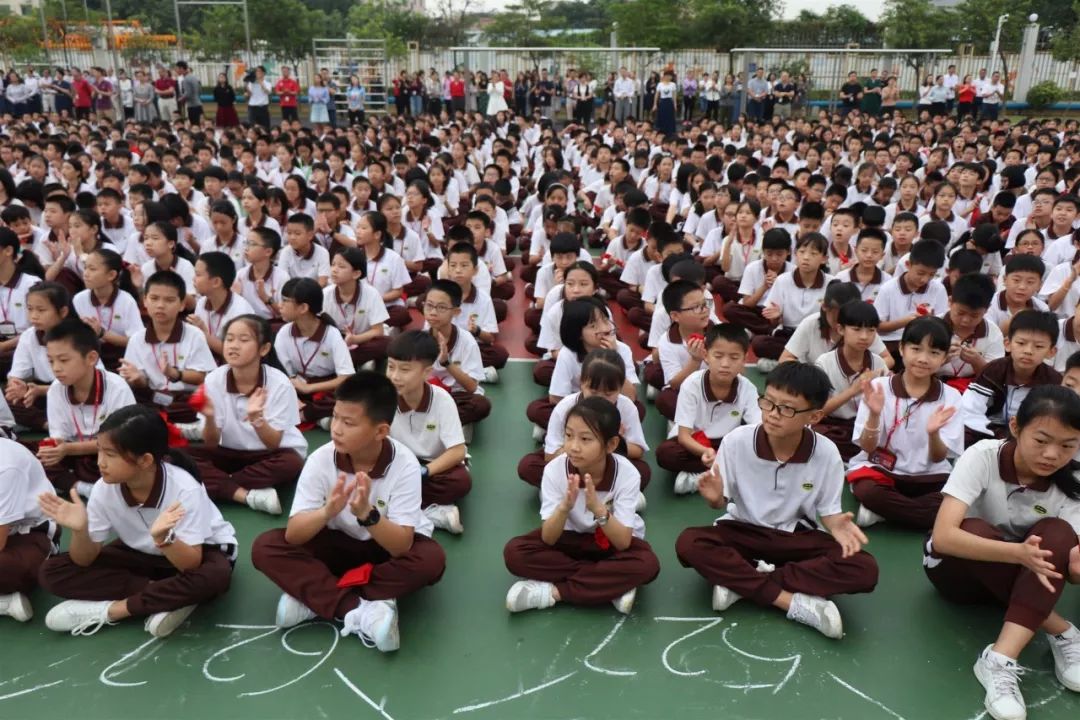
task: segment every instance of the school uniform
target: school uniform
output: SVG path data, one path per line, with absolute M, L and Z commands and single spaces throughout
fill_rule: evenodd
M 539 383 L 549 389 L 544 397 L 532 401 L 525 409 L 525 414 L 532 422 L 546 429 L 552 412 L 555 408 L 555 403 L 551 402 L 551 396 L 562 398 L 581 391 L 581 368 L 584 361 L 584 357 L 578 357 L 577 353 L 565 349 L 555 358 L 550 375 L 545 383 Z M 626 379 L 635 384 L 639 381 L 634 366 L 634 356 L 626 342 L 615 341 L 615 350 L 622 359 L 626 372 Z M 645 419 L 645 406 L 631 400 L 638 408 L 638 417 Z M 533 380 L 539 379 L 534 375 Z
M 203 603 L 222 595 L 228 590 L 237 551 L 237 541 L 234 527 L 224 519 L 202 484 L 181 468 L 166 462 L 157 466 L 154 483 L 145 502 L 139 504 L 125 484 L 96 483 L 86 506 L 89 538 L 95 543 L 104 543 L 115 536 L 115 541 L 104 545 L 94 563 L 84 567 L 75 563 L 67 552 L 45 561 L 40 573 L 41 586 L 58 597 L 79 600 L 126 600 L 128 611 L 137 618 Z M 159 515 L 178 501 L 186 512 L 174 528 L 175 539 L 189 545 L 202 547 L 202 562 L 198 567 L 181 571 L 174 566 L 154 543 L 149 530 Z
M 217 308 L 213 307 L 208 297 L 200 296 L 196 302 L 194 315 L 202 320 L 210 334 L 220 340 L 224 340 L 225 330 L 231 320 L 242 315 L 255 314 L 254 309 L 243 296 L 228 289 L 224 302 Z M 215 360 L 220 362 L 222 358 L 215 356 Z
M 145 330 L 139 306 L 132 294 L 115 287 L 109 299 L 102 303 L 92 291 L 86 290 L 77 293 L 73 299 L 73 306 L 77 317 L 82 318 L 95 317 L 104 333 L 115 333 L 129 338 Z M 115 371 L 119 367 L 119 363 L 124 354 L 125 348 L 102 341 L 100 352 L 101 359 L 107 369 Z
M 12 364 L 7 378 L 17 378 L 29 384 L 48 385 L 55 379 L 48 358 L 44 338 L 46 332 L 30 327 L 21 333 L 12 358 Z M 46 398 L 42 396 L 37 398 L 30 408 L 18 403 L 10 409 L 17 424 L 35 430 L 43 430 L 46 423 Z
M 1041 385 L 1061 385 L 1062 375 L 1049 364 L 1041 363 L 1034 369 L 1032 377 L 1022 385 L 1016 377 L 1011 356 L 1005 356 L 987 364 L 969 386 L 963 397 L 960 414 L 967 431 L 966 444 L 970 446 L 979 440 L 994 437 L 1001 439 L 1008 435 L 1008 422 L 1018 411 L 1021 404 L 1032 388 Z
M 769 335 L 759 334 L 752 339 L 752 347 L 758 358 L 778 359 L 782 353 L 784 346 L 801 320 L 811 313 L 819 312 L 827 286 L 833 281 L 833 277 L 819 269 L 811 285 L 805 285 L 799 273 L 796 269 L 778 276 L 764 299 L 764 306 L 775 304 L 783 311 L 778 325 Z
M 640 247 L 632 249 L 626 247 L 624 235 L 620 235 L 608 243 L 605 251 L 600 257 L 601 262 L 607 261 L 609 269 L 600 271 L 600 285 L 605 291 L 609 299 L 615 299 L 619 292 L 629 287 L 620 277 L 631 254 L 638 251 Z
M 386 323 L 389 318 L 386 307 L 381 298 L 369 285 L 361 279 L 356 282 L 351 302 L 344 300 L 338 287 L 332 284 L 323 289 L 324 300 L 322 309 L 333 320 L 343 336 L 364 334 L 374 326 Z M 391 339 L 384 328 L 383 335 L 369 339 L 360 345 L 348 347 L 356 368 L 370 361 L 382 361 L 386 356 L 388 347 Z
M 13 440 L 0 437 L 0 454 L 4 459 L 0 472 L 0 526 L 8 526 L 8 536 L 4 547 L 0 552 L 0 595 L 15 593 L 28 593 L 36 587 L 39 568 L 48 556 L 55 552 L 54 543 L 59 541 L 59 527 L 45 516 L 39 505 L 38 496 L 54 492 L 42 465 L 28 449 Z
M 248 265 L 239 272 L 234 290 L 250 305 L 254 314 L 267 320 L 280 322 L 279 316 L 260 298 L 258 291 L 258 281 L 262 280 L 264 284 L 264 290 L 270 297 L 272 303 L 279 306 L 282 300 L 281 291 L 285 283 L 290 279 L 287 273 L 279 267 L 271 265 L 269 270 L 264 276 L 259 276 L 253 265 Z
M 433 367 L 432 379 L 451 394 L 457 407 L 461 424 L 466 425 L 481 421 L 491 413 L 491 403 L 484 395 L 483 387 L 480 383 L 474 392 L 468 394 L 450 373 L 447 367 L 437 360 Z M 481 383 L 485 376 L 479 345 L 474 337 L 469 333 L 460 331 L 457 326 L 452 324 L 447 342 L 448 350 L 448 365 L 457 365 L 471 378 Z
M 275 352 L 288 378 L 299 378 L 309 383 L 321 382 L 355 374 L 355 368 L 348 348 L 341 333 L 321 320 L 313 336 L 305 337 L 294 323 L 288 323 L 279 330 L 274 341 Z M 333 392 L 322 391 L 313 393 L 297 393 L 304 406 L 300 414 L 305 422 L 312 423 L 332 415 L 334 404 Z
M 445 555 L 438 543 L 431 539 L 433 524 L 422 512 L 420 466 L 413 454 L 398 441 L 386 437 L 376 462 L 367 474 L 371 481 L 370 502 L 386 520 L 414 529 L 412 547 L 405 553 L 393 558 L 358 522 L 348 505 L 307 543 L 295 546 L 286 540 L 284 528 L 267 531 L 255 539 L 252 548 L 252 564 L 282 589 L 326 620 L 340 619 L 357 607 L 360 600 L 386 600 L 399 598 L 439 581 L 445 568 Z M 355 481 L 356 471 L 350 456 L 336 451 L 331 442 L 313 451 L 298 480 L 290 517 L 322 508 L 336 485 L 339 474 L 345 474 L 347 485 Z M 341 576 L 359 570 L 347 579 Z
M 942 315 L 948 311 L 948 298 L 945 288 L 939 281 L 932 279 L 923 287 L 911 287 L 905 273 L 901 273 L 882 285 L 874 304 L 882 323 L 893 321 L 915 314 L 919 306 L 926 306 L 926 315 Z M 900 357 L 895 349 L 902 336 L 904 328 L 898 328 L 887 332 L 879 332 L 880 337 L 896 358 Z
M 143 373 L 147 380 L 147 387 L 133 390 L 137 401 L 167 415 L 169 423 L 194 422 L 198 415 L 188 402 L 197 386 L 179 381 L 171 381 L 165 377 L 163 367 L 170 366 L 179 370 L 208 373 L 217 368 L 204 333 L 178 318 L 168 336 L 161 340 L 150 326 L 143 332 L 130 337 L 125 353 L 125 360 Z
M 1069 357 L 1080 350 L 1080 342 L 1075 329 L 1075 316 L 1071 316 L 1059 321 L 1059 335 L 1056 352 L 1053 361 L 1053 367 L 1060 373 L 1064 374 Z
M 566 415 L 583 399 L 579 391 L 565 397 L 556 404 L 552 410 L 547 425 L 543 449 L 529 453 L 518 462 L 518 477 L 535 487 L 539 487 L 547 463 L 544 459 L 545 454 L 552 455 L 562 447 L 564 434 L 566 430 Z M 644 459 L 632 460 L 627 454 L 627 445 L 632 443 L 648 453 L 649 445 L 645 439 L 645 433 L 641 426 L 641 419 L 634 401 L 624 395 L 619 395 L 615 402 L 615 407 L 619 412 L 622 428 L 616 453 L 625 456 L 641 475 L 641 490 L 645 489 L 652 478 L 652 471 Z
M 679 429 L 685 428 L 695 435 L 697 439 L 703 436 L 714 450 L 729 432 L 745 424 L 758 424 L 761 420 L 757 387 L 742 374 L 735 378 L 727 395 L 722 397 L 716 395 L 711 387 L 710 372 L 707 368 L 693 373 L 686 378 L 680 387 L 673 419 L 674 424 L 668 434 L 668 438 L 657 447 L 656 459 L 659 466 L 670 471 L 704 473 L 707 469 L 698 456 L 688 451 L 678 440 Z
M 619 305 L 628 312 L 633 309 L 642 307 L 643 303 L 638 288 L 643 286 L 647 270 L 657 264 L 646 257 L 647 246 L 643 243 L 641 247 L 629 256 L 619 278 L 622 283 L 627 286 L 617 294 L 616 299 Z
M 246 237 L 238 233 L 231 238 L 228 244 L 221 244 L 216 234 L 202 250 L 203 254 L 210 252 L 221 252 L 226 254 L 233 262 L 238 272 L 246 265 L 246 261 L 245 257 L 247 244 Z
M 840 282 L 851 283 L 855 284 L 860 290 L 861 299 L 872 304 L 874 303 L 884 282 L 890 280 L 892 276 L 875 266 L 874 270 L 870 279 L 864 283 L 859 280 L 856 274 L 856 267 L 852 267 L 841 271 L 836 275 L 836 280 Z
M 39 277 L 23 273 L 17 270 L 7 282 L 0 285 L 0 340 L 8 340 L 17 336 L 27 329 L 29 325 L 26 308 L 26 296 L 31 287 L 43 281 Z M 10 362 L 10 353 L 7 361 Z
M 330 278 L 330 256 L 327 249 L 312 241 L 307 253 L 301 254 L 288 245 L 282 248 L 277 257 L 277 266 L 284 271 L 291 278 L 307 278 L 318 281 L 320 277 Z
M 926 393 L 921 398 L 911 398 L 899 374 L 873 380 L 872 385 L 884 391 L 884 407 L 880 418 L 877 448 L 872 454 L 861 450 L 850 462 L 847 477 L 854 495 L 865 507 L 889 521 L 907 527 L 925 530 L 932 526 L 942 499 L 940 491 L 951 469 L 948 459 L 933 462 L 929 457 L 929 442 L 926 428 L 930 418 L 938 407 L 960 408 L 961 398 L 959 392 L 934 377 Z M 961 414 L 958 410 L 939 432 L 950 457 L 960 456 L 964 445 L 964 429 Z M 860 403 L 851 436 L 852 442 L 858 445 L 870 413 L 867 403 Z
M 84 403 L 75 401 L 73 388 L 53 379 L 46 394 L 47 418 L 49 437 L 66 442 L 81 442 L 93 440 L 97 435 L 101 425 L 110 415 L 121 408 L 135 403 L 135 399 L 129 386 L 119 375 L 96 368 L 89 393 Z M 49 479 L 61 494 L 65 494 L 79 481 L 94 483 L 100 475 L 95 454 L 66 456 L 57 464 L 46 469 Z
M 504 303 L 515 295 L 515 286 L 512 279 L 499 284 L 493 281 L 508 274 L 508 269 L 502 251 L 496 243 L 485 240 L 482 246 L 477 249 L 479 260 L 492 279 L 490 294 L 493 300 L 498 300 Z
M 679 390 L 670 386 L 672 379 L 680 373 L 686 365 L 691 362 L 691 355 L 686 346 L 677 323 L 673 323 L 666 336 L 661 338 L 657 348 L 659 359 L 659 364 L 663 373 L 663 387 L 653 403 L 664 418 L 674 421 Z M 707 364 L 703 358 L 697 371 L 707 369 Z
M 827 248 L 826 259 L 826 263 L 823 269 L 830 274 L 835 276 L 850 263 L 857 262 L 854 256 L 854 248 L 850 243 L 847 245 L 846 252 L 838 251 L 831 241 Z
M 424 250 L 427 243 L 422 244 L 419 236 L 411 230 L 403 226 L 401 236 L 395 237 L 387 233 L 390 240 L 390 249 L 399 254 L 406 263 L 423 263 L 424 267 L 417 273 L 410 273 L 411 281 L 403 287 L 403 291 L 409 297 L 418 297 L 427 291 L 431 285 L 431 279 L 429 273 L 441 266 L 441 256 L 427 259 Z
M 380 247 L 379 253 L 373 258 L 367 258 L 367 272 L 365 278 L 368 283 L 376 289 L 380 298 L 392 290 L 402 288 L 410 282 L 410 277 L 404 261 L 400 255 L 385 247 Z M 407 326 L 411 321 L 411 316 L 403 298 L 385 303 L 389 317 L 387 323 L 392 327 L 399 328 Z
M 886 243 L 884 254 L 882 259 L 879 264 L 882 270 L 894 277 L 900 274 L 904 270 L 897 269 L 900 261 L 907 258 L 909 250 L 902 250 L 897 247 L 890 237 Z
M 646 343 L 646 349 L 658 348 L 661 339 L 669 333 L 672 323 L 670 316 L 667 312 L 662 303 L 657 303 L 654 308 L 648 337 Z M 712 296 L 706 293 L 705 301 L 709 308 L 709 325 L 720 324 Z M 662 373 L 659 387 L 656 389 L 662 389 Z
M 184 280 L 186 295 L 194 296 L 197 294 L 194 288 L 194 265 L 189 261 L 184 258 L 174 255 L 173 260 L 168 268 L 161 268 L 154 259 L 148 260 L 141 265 L 140 270 L 144 279 L 148 280 L 152 275 L 161 270 L 171 270 L 179 275 Z
M 470 322 L 474 320 L 479 331 L 497 335 L 499 330 L 495 309 L 492 299 L 489 295 L 475 285 L 471 285 L 469 293 L 462 297 L 459 313 L 453 318 L 453 323 L 465 333 L 469 333 Z M 478 341 L 483 367 L 504 368 L 509 358 L 509 352 L 497 342 L 482 342 Z
M 423 465 L 440 456 L 449 448 L 465 444 L 461 422 L 453 399 L 447 391 L 425 382 L 419 404 L 414 408 L 409 406 L 399 393 L 395 416 L 391 425 L 390 436 L 410 450 Z M 470 492 L 472 482 L 468 467 L 463 463 L 444 472 L 421 479 L 421 508 L 434 504 L 443 505 L 454 504 Z
M 221 366 L 206 376 L 204 383 L 205 392 L 214 409 L 214 419 L 220 434 L 218 447 L 192 446 L 189 451 L 198 464 L 201 478 L 210 496 L 216 500 L 231 500 L 239 487 L 251 490 L 290 484 L 299 476 L 307 450 L 307 441 L 297 428 L 300 423 L 297 394 L 287 376 L 277 369 L 263 365 L 254 389 L 263 388 L 267 394 L 263 421 L 283 434 L 277 449 L 267 449 L 259 437 L 256 430 L 246 419 L 248 396 L 239 392 L 231 366 Z
M 277 233 L 280 237 L 284 237 L 280 224 L 273 218 L 268 215 L 264 212 L 259 223 L 252 225 L 249 217 L 241 217 L 238 222 L 238 232 L 242 238 L 247 238 L 253 228 L 258 227 L 266 228 L 272 230 Z
M 953 330 L 953 342 L 959 342 L 961 346 L 970 347 L 981 354 L 984 359 L 989 362 L 1005 356 L 1004 337 L 998 325 L 984 318 L 969 337 L 961 338 L 956 335 L 949 314 L 947 313 L 942 317 L 951 332 Z M 974 368 L 957 356 L 944 362 L 936 375 L 963 394 L 974 378 Z
M 725 302 L 737 301 L 740 291 L 741 282 L 748 266 L 761 260 L 763 255 L 763 236 L 759 227 L 755 226 L 750 242 L 742 242 L 736 234 L 725 236 L 723 225 L 711 230 L 698 250 L 698 256 L 704 258 L 719 254 L 715 265 L 706 266 L 706 276 L 710 280 L 712 290 L 721 296 Z M 722 270 L 720 264 L 724 248 L 730 246 L 730 263 L 727 271 Z
M 768 333 L 773 327 L 772 323 L 761 315 L 765 303 L 767 291 L 753 308 L 738 302 L 726 303 L 723 308 L 724 317 L 728 322 L 742 326 L 754 335 L 760 335 Z M 760 287 L 764 286 L 767 270 L 763 260 L 757 260 L 749 263 L 745 269 L 737 291 L 737 297 L 743 297 L 753 295 Z M 780 274 L 791 272 L 795 267 L 789 262 L 785 262 L 784 267 Z
M 792 457 L 782 463 L 777 460 L 762 424 L 734 428 L 719 445 L 714 465 L 723 479 L 727 512 L 710 526 L 689 528 L 681 533 L 676 544 L 676 553 L 683 567 L 692 567 L 712 585 L 720 585 L 761 606 L 771 606 L 782 591 L 826 597 L 844 593 L 870 592 L 877 584 L 877 562 L 864 550 L 844 559 L 842 547 L 832 536 L 818 527 L 817 518 L 842 513 L 843 462 L 833 442 L 804 427 L 801 441 Z M 758 559 L 776 565 L 776 571 L 766 574 L 757 570 Z
M 1080 527 L 1080 502 L 1069 498 L 1057 487 L 1045 480 L 1033 485 L 1021 486 L 1015 464 L 1015 440 L 983 440 L 970 447 L 958 460 L 942 492 L 968 505 L 961 529 L 986 539 L 1009 542 L 1022 542 L 1033 535 L 1040 538 L 1039 547 L 1052 553 L 1048 559 L 1060 573 L 1067 574 L 1070 552 L 1075 548 Z M 931 535 L 924 544 L 923 565 L 928 578 L 942 595 L 951 601 L 965 604 L 988 603 L 1007 607 L 1004 620 L 1037 632 L 1055 607 L 1063 591 L 1065 579 L 1049 580 L 1054 590 L 1048 591 L 1036 575 L 1018 564 L 966 559 L 937 553 Z
M 985 315 L 985 319 L 995 324 L 1000 328 L 1013 317 L 1014 313 L 1009 309 L 1004 289 L 997 291 Z M 1049 311 L 1048 305 L 1037 297 L 1031 297 L 1024 308 L 1039 311 Z
M 509 541 L 504 549 L 504 559 L 508 570 L 515 576 L 553 583 L 563 601 L 571 604 L 596 605 L 608 603 L 629 591 L 651 582 L 659 574 L 659 562 L 650 545 L 644 541 L 644 522 L 635 510 L 641 487 L 640 476 L 629 460 L 619 455 L 608 455 L 603 476 L 594 479 L 597 495 L 614 518 L 631 530 L 633 536 L 629 547 L 621 551 L 614 549 L 592 514 L 586 509 L 585 492 L 579 492 L 576 502 L 567 515 L 565 527 L 559 539 L 552 546 L 544 542 L 539 529 Z M 545 466 L 540 491 L 541 519 L 546 520 L 553 515 L 566 496 L 569 474 L 580 474 L 566 456 L 559 456 Z
M 878 374 L 886 368 L 884 360 L 868 350 L 864 353 L 859 369 L 854 369 L 848 365 L 841 347 L 837 348 L 820 356 L 814 363 L 829 377 L 833 395 L 849 389 L 858 379 L 866 369 Z M 813 429 L 826 437 L 835 443 L 845 463 L 858 453 L 858 447 L 851 439 L 854 421 L 861 403 L 861 393 L 823 418 Z

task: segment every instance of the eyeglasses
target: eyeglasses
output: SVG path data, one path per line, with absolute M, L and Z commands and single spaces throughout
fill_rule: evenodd
M 447 313 L 453 309 L 453 307 L 449 305 L 436 304 L 429 302 L 425 302 L 423 305 L 423 310 L 439 314 Z
M 679 312 L 688 312 L 699 313 L 706 312 L 710 307 L 710 302 L 704 301 L 696 305 L 684 307 L 678 309 Z
M 804 413 L 811 412 L 818 408 L 797 409 L 789 406 L 778 404 L 766 397 L 759 397 L 757 404 L 764 414 L 768 414 L 774 410 L 782 417 L 793 418 L 797 415 Z
M 606 326 L 590 325 L 585 328 L 596 334 L 595 335 L 600 338 L 605 338 L 614 337 L 616 333 L 613 327 L 609 325 Z

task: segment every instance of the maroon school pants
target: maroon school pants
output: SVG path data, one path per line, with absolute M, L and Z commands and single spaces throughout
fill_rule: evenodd
M 416 534 L 410 551 L 398 557 L 392 557 L 374 540 L 362 541 L 335 530 L 325 528 L 304 545 L 293 545 L 286 541 L 284 529 L 270 530 L 257 537 L 251 551 L 253 565 L 284 591 L 298 600 L 322 618 L 330 620 L 342 618 L 357 606 L 361 598 L 368 600 L 385 600 L 396 599 L 439 581 L 445 569 L 445 554 L 440 545 L 430 538 Z M 338 588 L 338 579 L 348 571 L 369 564 L 373 567 L 366 584 L 345 588 Z
M 543 448 L 527 454 L 520 460 L 517 468 L 519 477 L 524 481 L 537 488 L 541 486 L 544 469 L 546 465 Z M 647 462 L 641 459 L 633 459 L 627 458 L 639 473 L 641 479 L 640 486 L 642 491 L 647 487 L 651 479 L 651 469 Z
M 9 405 L 13 416 L 17 424 L 36 432 L 44 430 L 47 422 L 47 405 L 45 396 L 41 396 L 36 398 L 34 402 L 30 407 L 26 407 L 19 403 Z
M 534 383 L 542 387 L 550 387 L 556 363 L 556 361 L 551 359 L 545 359 L 535 363 L 532 374 Z
M 762 316 L 762 309 L 757 306 L 752 307 L 739 303 L 724 303 L 723 314 L 727 322 L 740 326 L 750 331 L 753 336 L 768 334 L 774 326 L 772 322 Z
M 403 328 L 408 326 L 413 319 L 408 307 L 401 305 L 394 306 L 387 306 L 388 319 L 385 323 L 394 328 Z
M 385 360 L 387 356 L 387 352 L 391 339 L 388 335 L 382 335 L 370 339 L 350 350 L 350 354 L 354 364 L 355 369 L 359 370 L 362 365 L 370 361 L 374 361 L 378 364 Z
M 786 327 L 779 327 L 770 334 L 759 334 L 752 338 L 751 347 L 758 358 L 779 360 L 788 341 L 794 332 L 794 328 Z
M 852 441 L 854 418 L 844 419 L 826 415 L 819 424 L 813 426 L 813 430 L 831 440 L 837 447 L 845 464 L 862 450 Z
M 405 298 L 419 297 L 425 294 L 431 287 L 432 281 L 429 276 L 422 273 L 418 273 L 412 276 L 412 281 L 402 287 Z
M 678 390 L 668 387 L 659 392 L 654 401 L 654 405 L 661 415 L 667 420 L 674 421 L 678 398 Z
M 926 575 L 942 595 L 952 602 L 963 604 L 995 604 L 1007 607 L 1005 621 L 1020 625 L 1032 631 L 1038 630 L 1054 608 L 1063 591 L 1065 579 L 1051 580 L 1054 592 L 1047 591 L 1035 573 L 1021 565 L 961 559 L 953 556 L 943 556 L 924 548 L 924 563 Z M 1045 518 L 1031 527 L 1026 537 L 1037 536 L 1041 538 L 1040 548 L 1053 552 L 1050 561 L 1058 572 L 1067 577 L 1070 551 L 1078 544 L 1077 534 L 1067 522 L 1059 518 Z M 999 541 L 1006 539 L 998 529 L 978 517 L 962 520 L 961 529 L 981 537 Z
M 103 547 L 94 562 L 88 567 L 79 566 L 65 553 L 51 557 L 41 567 L 40 584 L 47 591 L 65 599 L 100 601 L 127 600 L 128 609 L 133 616 L 140 617 L 174 610 L 191 605 L 204 603 L 225 593 L 229 588 L 233 567 L 228 555 L 218 546 L 203 546 L 202 565 L 191 570 L 179 571 L 168 559 L 134 550 L 117 540 Z
M 509 352 L 503 345 L 496 343 L 479 343 L 479 349 L 483 366 L 497 369 L 501 369 L 505 367 L 509 358 Z
M 44 561 L 49 557 L 52 547 L 52 541 L 46 532 L 33 531 L 25 534 L 9 534 L 4 550 L 0 550 L 0 595 L 15 593 L 30 593 L 37 584 L 39 570 Z
M 188 403 L 192 393 L 184 392 L 174 392 L 169 394 L 173 397 L 173 402 L 167 406 L 163 406 L 154 402 L 155 391 L 145 388 L 133 388 L 133 394 L 138 404 L 143 405 L 159 413 L 165 412 L 167 421 L 173 423 L 188 423 L 196 421 L 198 417 L 196 412 Z
M 848 558 L 842 558 L 842 548 L 827 532 L 809 529 L 787 532 L 742 522 L 725 520 L 716 522 L 713 526 L 687 528 L 677 538 L 676 553 L 683 566 L 693 568 L 712 585 L 720 585 L 762 606 L 770 606 L 783 591 L 826 597 L 838 594 L 870 592 L 877 584 L 878 568 L 875 559 L 863 550 Z M 755 561 L 761 559 L 778 567 L 772 574 L 757 572 Z
M 657 390 L 662 390 L 665 384 L 664 379 L 663 367 L 659 361 L 649 361 L 644 363 L 643 380 L 649 385 Z
M 504 559 L 508 570 L 515 576 L 553 583 L 563 602 L 582 605 L 598 605 L 613 601 L 630 590 L 652 582 L 660 572 L 659 562 L 650 545 L 643 540 L 634 537 L 626 550 L 618 551 L 611 547 L 601 550 L 593 533 L 564 532 L 554 545 L 545 544 L 541 536 L 541 530 L 511 539 L 504 548 Z
M 259 489 L 294 483 L 303 469 L 304 461 L 298 453 L 290 449 L 254 451 L 245 451 L 219 447 L 192 446 L 187 450 L 196 462 L 203 482 L 210 497 L 216 500 L 232 500 L 238 489 Z
M 628 286 L 617 293 L 615 299 L 619 306 L 629 313 L 630 310 L 636 308 L 643 308 L 643 302 L 640 293 L 633 287 Z
M 861 468 L 851 471 L 848 476 L 853 494 L 863 506 L 894 524 L 904 527 L 926 531 L 932 528 L 943 497 L 940 491 L 949 477 L 944 474 L 914 476 L 892 473 L 876 468 Z
M 727 277 L 722 274 L 715 274 L 711 281 L 711 288 L 713 292 L 721 297 L 725 304 L 737 302 L 740 296 L 738 291 L 740 283 Z M 719 266 L 711 266 L 716 268 L 719 272 Z
M 66 456 L 55 465 L 44 468 L 49 480 L 60 495 L 66 497 L 77 482 L 95 483 L 100 477 L 100 471 L 96 461 L 97 455 L 80 455 L 78 456 Z M 36 453 L 37 447 L 30 448 Z
M 656 448 L 656 457 L 657 463 L 661 468 L 675 472 L 681 472 L 704 473 L 708 468 L 703 464 L 699 455 L 692 453 L 683 446 L 676 437 L 664 441 Z M 710 443 L 714 450 L 718 448 L 722 438 L 710 439 Z
M 484 395 L 459 391 L 454 391 L 451 395 L 456 405 L 462 426 L 480 422 L 489 416 L 492 408 L 491 403 Z
M 619 279 L 619 274 L 621 274 L 621 270 L 613 272 L 600 272 L 599 286 L 606 292 L 609 299 L 615 300 L 620 292 L 630 289 L 628 285 Z
M 472 485 L 471 475 L 468 468 L 462 463 L 445 472 L 430 476 L 422 482 L 422 506 L 426 507 L 433 504 L 446 505 L 455 503 L 470 492 Z

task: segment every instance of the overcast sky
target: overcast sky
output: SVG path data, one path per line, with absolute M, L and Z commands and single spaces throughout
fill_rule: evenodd
M 884 0 L 837 0 L 784 0 L 785 7 L 784 16 L 788 18 L 795 17 L 802 9 L 810 9 L 819 13 L 829 6 L 848 4 L 856 7 L 871 20 L 877 20 L 883 8 Z

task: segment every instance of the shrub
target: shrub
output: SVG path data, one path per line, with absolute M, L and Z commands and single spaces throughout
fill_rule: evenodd
M 1027 98 L 1027 102 L 1032 108 L 1041 109 L 1064 100 L 1066 94 L 1064 90 L 1052 81 L 1043 81 L 1032 86 L 1028 91 Z

